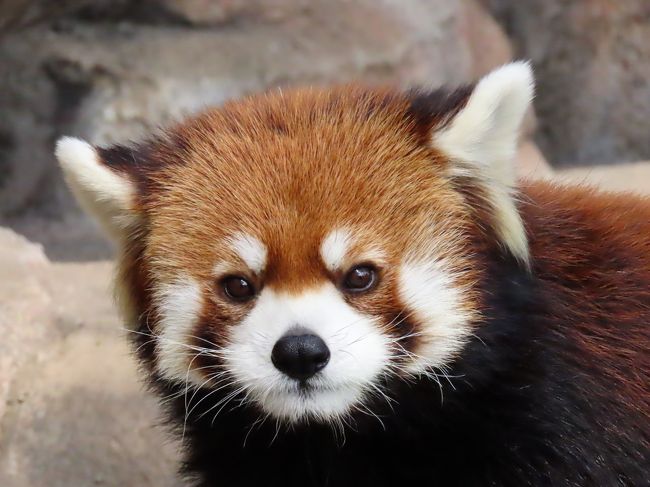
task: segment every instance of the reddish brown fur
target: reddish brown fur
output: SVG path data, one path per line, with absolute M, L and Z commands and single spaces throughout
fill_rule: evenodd
M 612 389 L 607 392 L 618 395 L 622 403 L 650 417 L 650 326 L 647 320 L 650 312 L 650 201 L 630 195 L 599 192 L 592 188 L 560 186 L 549 183 L 535 182 L 522 186 L 522 194 L 533 203 L 522 205 L 529 234 L 535 274 L 548 283 L 548 295 L 562 294 L 570 289 L 570 301 L 558 304 L 555 314 L 560 329 L 575 346 L 574 359 L 580 368 L 593 374 L 595 380 L 610 384 Z M 622 327 L 618 329 L 599 325 L 603 315 L 618 318 Z
M 467 219 L 462 201 L 440 176 L 444 171 L 445 159 L 415 143 L 409 133 L 408 121 L 403 118 L 404 101 L 391 99 L 383 93 L 369 97 L 367 92 L 346 90 L 339 92 L 298 92 L 290 96 L 268 95 L 262 100 L 255 98 L 204 114 L 192 123 L 178 128 L 188 148 L 184 158 L 189 164 L 159 173 L 160 185 L 170 190 L 156 195 L 151 248 L 172 256 L 181 238 L 181 248 L 192 248 L 192 253 L 179 256 L 181 269 L 191 269 L 200 275 L 211 270 L 204 267 L 195 269 L 197 263 L 214 262 L 229 249 L 216 249 L 220 239 L 239 230 L 258 236 L 270 247 L 269 267 L 265 280 L 267 285 L 293 290 L 301 289 L 324 278 L 324 269 L 305 269 L 303 262 L 319 262 L 317 251 L 326 233 L 343 224 L 359 225 L 359 238 L 393 246 L 386 251 L 389 256 L 401 255 L 432 213 L 439 224 L 441 233 Z M 276 131 L 277 117 L 283 121 L 283 132 Z M 372 209 L 372 226 L 367 229 L 368 209 Z M 169 234 L 175 235 L 173 248 L 169 248 Z M 425 210 L 428 217 L 415 217 Z

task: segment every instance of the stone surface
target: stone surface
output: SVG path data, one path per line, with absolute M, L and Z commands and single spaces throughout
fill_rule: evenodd
M 31 487 L 110 486 L 165 487 L 179 484 L 174 474 L 177 460 L 177 445 L 170 442 L 158 422 L 159 414 L 153 398 L 143 391 L 122 330 L 111 303 L 109 287 L 112 266 L 108 261 L 82 264 L 55 264 L 47 261 L 41 248 L 5 229 L 0 229 L 0 389 L 0 486 L 5 487 Z
M 504 25 L 513 40 L 517 56 L 532 59 L 538 81 L 536 108 L 540 123 L 537 141 L 549 160 L 555 165 L 569 165 L 620 162 L 650 159 L 650 19 L 650 3 L 646 0 L 525 0 L 482 0 Z
M 43 274 L 50 267 L 41 247 L 33 244 L 9 230 L 0 228 L 0 314 L 0 397 L 0 422 L 4 416 L 7 406 L 6 399 L 12 386 L 14 377 L 18 370 L 28 361 L 29 357 L 42 348 L 52 336 L 50 308 L 51 304 L 51 295 L 44 289 Z
M 111 258 L 114 254 L 113 244 L 103 234 L 96 223 L 84 215 L 73 212 L 68 212 L 61 218 L 54 218 L 36 214 L 30 214 L 29 216 L 8 220 L 12 225 L 14 230 L 31 240 L 40 242 L 51 260 L 66 262 L 91 261 Z
M 557 171 L 555 177 L 561 181 L 580 184 L 590 184 L 607 190 L 616 191 L 631 191 L 639 194 L 650 195 L 650 161 L 603 166 L 588 166 Z
M 534 142 L 528 139 L 524 139 L 520 145 L 516 157 L 516 166 L 517 176 L 521 178 L 535 179 L 542 178 L 547 178 L 553 176 L 553 171 L 551 167 L 544 157 L 544 156 Z
M 270 21 L 281 21 L 292 15 L 309 12 L 311 0 L 181 0 L 163 0 L 161 3 L 168 12 L 176 15 L 188 23 L 195 25 L 218 25 L 245 20 Z
M 0 4 L 0 37 L 4 34 L 16 31 L 29 26 L 34 25 L 57 18 L 84 6 L 93 0 L 57 0 L 55 3 L 48 0 L 3 0 Z
M 0 42 L 0 72 L 8 74 L 0 79 L 0 208 L 0 221 L 22 230 L 35 227 L 28 219 L 63 219 L 64 226 L 79 215 L 62 181 L 52 155 L 54 140 L 64 134 L 80 136 L 99 144 L 137 139 L 159 126 L 204 106 L 276 86 L 338 82 L 360 79 L 377 83 L 387 82 L 402 85 L 434 85 L 467 82 L 510 59 L 509 43 L 497 24 L 475 1 L 411 0 L 405 3 L 394 0 L 238 1 L 165 0 L 136 2 L 99 0 L 92 2 L 67 2 L 68 8 L 56 13 L 54 22 L 46 20 L 27 29 L 10 31 Z M 99 249 L 102 243 L 90 232 L 86 247 Z M 41 239 L 39 232 L 31 232 L 30 238 Z M 50 257 L 50 243 L 43 239 Z M 35 2 L 38 9 L 47 3 Z

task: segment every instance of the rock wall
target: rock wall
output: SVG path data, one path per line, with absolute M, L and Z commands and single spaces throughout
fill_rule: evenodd
M 402 85 L 437 85 L 471 80 L 512 57 L 508 41 L 495 21 L 474 1 L 420 0 L 360 0 L 352 2 L 341 0 L 204 1 L 199 0 L 63 2 L 55 11 L 47 10 L 51 3 L 14 0 L 12 28 L 0 39 L 0 72 L 7 74 L 0 80 L 0 213 L 11 226 L 46 244 L 46 252 L 56 258 L 66 258 L 71 242 L 65 235 L 74 234 L 76 243 L 89 242 L 74 258 L 107 255 L 105 246 L 93 244 L 95 232 L 84 220 L 77 220 L 75 207 L 63 185 L 52 155 L 54 139 L 63 134 L 78 135 L 100 145 L 138 138 L 156 127 L 209 104 L 219 104 L 228 99 L 272 87 L 304 83 L 343 82 L 356 79 Z M 27 3 L 35 6 L 26 12 L 14 6 Z
M 538 87 L 535 105 L 539 121 L 537 140 L 548 159 L 561 166 L 645 160 L 650 159 L 650 2 L 645 0 L 483 0 L 501 22 L 513 40 L 518 56 L 531 59 L 536 70 Z

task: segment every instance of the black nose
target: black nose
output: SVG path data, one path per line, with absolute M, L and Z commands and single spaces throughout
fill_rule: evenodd
M 306 330 L 297 329 L 285 335 L 277 341 L 273 348 L 271 357 L 272 361 L 276 368 L 290 377 L 300 380 L 305 380 L 311 377 L 326 366 L 330 357 L 330 352 L 325 342 L 318 336 L 313 334 Z

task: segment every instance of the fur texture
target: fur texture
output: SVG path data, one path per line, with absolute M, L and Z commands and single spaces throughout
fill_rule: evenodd
M 532 97 L 532 75 L 526 63 L 514 63 L 488 75 L 474 86 L 426 93 L 351 86 L 258 95 L 205 112 L 138 146 L 94 149 L 80 141 L 63 140 L 56 151 L 75 191 L 121 243 L 116 294 L 152 388 L 167 401 L 167 413 L 187 447 L 183 472 L 198 486 L 245 486 L 546 485 L 646 485 L 650 466 L 650 330 L 650 201 L 543 182 L 514 184 L 511 165 L 519 125 Z M 298 382 L 274 367 L 270 353 L 279 338 L 297 328 L 318 335 L 329 348 L 329 363 L 313 377 Z M 348 289 L 349 276 L 357 268 L 372 269 L 371 285 L 361 293 Z M 231 276 L 245 280 L 252 294 L 246 299 L 233 299 L 225 284 Z

